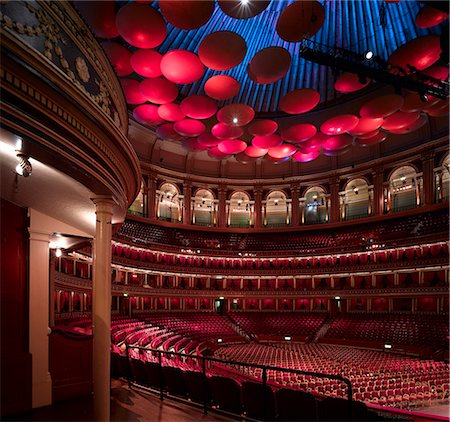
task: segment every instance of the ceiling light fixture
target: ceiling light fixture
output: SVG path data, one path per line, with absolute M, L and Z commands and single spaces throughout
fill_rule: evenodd
M 249 0 L 240 0 L 241 5 L 245 6 L 246 5 L 249 3 Z
M 365 53 L 365 59 L 367 60 L 371 60 L 374 56 L 374 55 L 373 51 L 369 50 Z

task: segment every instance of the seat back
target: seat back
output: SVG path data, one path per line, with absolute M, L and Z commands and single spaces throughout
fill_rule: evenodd
M 205 402 L 209 404 L 211 401 L 211 389 L 209 384 L 208 379 L 204 374 L 200 372 L 190 371 L 184 371 L 184 377 L 189 396 L 192 400 L 201 403 Z
M 285 389 L 281 389 L 276 392 L 277 409 L 279 420 L 286 421 L 317 421 L 317 413 L 316 400 L 313 394 L 297 390 Z
M 275 397 L 272 389 L 267 384 L 264 388 L 263 383 L 259 383 L 250 381 L 245 381 L 242 385 L 242 390 L 244 409 L 249 417 L 262 420 L 272 420 L 276 417 L 275 406 Z
M 363 402 L 355 401 L 351 401 L 351 407 L 350 409 L 348 400 L 340 398 L 335 398 L 327 397 L 318 403 L 318 416 L 320 421 L 347 421 L 351 420 L 356 421 L 367 420 L 368 414 L 368 410 L 366 406 Z M 349 414 L 351 408 L 351 413 Z
M 209 379 L 209 383 L 211 387 L 212 397 L 214 404 L 218 405 L 220 409 L 232 412 L 238 414 L 242 414 L 242 409 L 241 386 L 234 379 L 220 376 L 214 376 Z
M 183 372 L 181 369 L 172 367 L 163 367 L 163 371 L 165 384 L 167 391 L 171 394 L 181 396 L 187 396 L 188 393 L 185 381 L 184 382 Z

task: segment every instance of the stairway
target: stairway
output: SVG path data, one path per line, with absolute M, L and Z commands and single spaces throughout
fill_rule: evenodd
M 242 336 L 245 337 L 248 341 L 252 341 L 254 340 L 254 336 L 252 334 L 248 333 L 245 331 L 237 324 L 235 322 L 229 315 L 225 314 L 223 316 L 237 333 Z
M 327 316 L 324 321 L 324 322 L 321 327 L 315 335 L 310 342 L 311 343 L 317 343 L 319 338 L 323 337 L 325 335 L 329 328 L 333 320 L 330 316 Z

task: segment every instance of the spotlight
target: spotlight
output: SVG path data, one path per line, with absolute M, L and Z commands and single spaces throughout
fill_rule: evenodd
M 374 56 L 374 55 L 373 51 L 369 50 L 365 53 L 365 56 L 364 56 L 366 60 L 371 60 Z
M 62 256 L 62 252 L 60 248 L 59 248 L 57 250 L 56 248 L 55 254 L 57 258 L 58 256 L 58 258 Z
M 16 155 L 18 162 L 18 163 L 15 169 L 17 174 L 22 175 L 20 176 L 26 177 L 30 176 L 32 171 L 32 166 L 27 155 L 24 154 L 19 151 L 16 151 Z
M 238 123 L 238 118 L 236 117 L 235 116 L 232 120 L 233 123 L 236 124 Z
M 241 5 L 247 5 L 249 2 L 249 0 L 240 0 Z

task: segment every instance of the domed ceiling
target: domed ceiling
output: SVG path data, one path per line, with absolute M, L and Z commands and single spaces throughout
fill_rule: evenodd
M 139 0 L 134 2 L 75 2 L 76 6 L 103 46 L 121 82 L 132 118 L 156 133 L 156 139 L 166 145 L 162 150 L 195 154 L 200 161 L 232 161 L 247 165 L 262 161 L 271 165 L 287 162 L 305 163 L 345 154 L 391 141 L 399 136 L 416 132 L 432 118 L 448 116 L 448 100 L 430 95 L 426 86 L 442 87 L 441 81 L 448 80 L 448 16 L 444 2 L 393 1 L 368 0 L 364 1 L 257 1 L 253 0 L 181 1 L 162 0 L 153 2 Z M 406 89 L 402 82 L 386 90 L 386 74 L 390 79 L 419 81 L 425 89 Z M 365 66 L 377 68 L 380 78 L 361 71 Z M 341 106 L 355 99 L 359 100 L 351 106 Z

